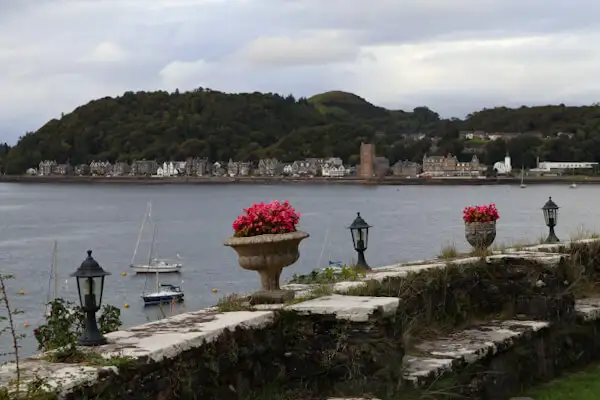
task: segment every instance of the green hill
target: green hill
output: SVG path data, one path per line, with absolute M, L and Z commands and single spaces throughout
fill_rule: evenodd
M 317 110 L 325 115 L 336 117 L 342 119 L 346 118 L 363 119 L 385 118 L 390 116 L 389 111 L 383 108 L 375 106 L 364 99 L 354 94 L 341 91 L 331 91 L 313 96 L 307 101 L 314 105 Z
M 130 161 L 135 159 L 180 160 L 193 156 L 206 157 L 212 160 L 257 160 L 264 157 L 274 157 L 289 162 L 307 157 L 321 157 L 338 156 L 351 163 L 356 162 L 361 141 L 376 144 L 378 154 L 389 158 L 392 162 L 405 159 L 420 160 L 424 154 L 445 154 L 449 152 L 468 159 L 475 150 L 482 160 L 497 161 L 509 149 L 515 165 L 531 165 L 537 157 L 562 161 L 577 160 L 600 161 L 600 106 L 576 107 L 557 106 L 485 109 L 474 113 L 464 120 L 445 120 L 427 107 L 418 107 L 411 111 L 389 110 L 379 107 L 352 93 L 332 91 L 316 95 L 308 99 L 267 93 L 247 93 L 231 94 L 201 88 L 188 92 L 126 92 L 121 96 L 98 99 L 81 106 L 57 119 L 50 120 L 35 132 L 26 133 L 0 160 L 8 173 L 18 174 L 46 159 L 74 164 L 87 163 L 93 160 Z M 537 131 L 549 136 L 561 131 L 573 133 L 572 138 L 562 137 L 549 140 L 527 137 L 519 138 L 506 142 L 500 140 L 475 146 L 459 139 L 459 130 L 478 130 L 493 132 L 520 132 Z M 419 132 L 428 135 L 423 141 L 404 138 L 405 134 Z M 432 136 L 440 137 L 432 147 Z

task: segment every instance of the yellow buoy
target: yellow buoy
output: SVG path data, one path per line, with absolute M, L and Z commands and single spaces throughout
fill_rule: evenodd
M 212 291 L 214 293 L 218 292 L 218 289 L 217 288 L 213 288 Z
M 127 273 L 126 272 L 122 272 L 122 276 L 127 276 Z
M 24 323 L 23 325 L 24 327 L 28 327 L 30 325 L 28 323 Z
M 125 303 L 124 306 L 124 308 L 129 308 L 129 304 L 127 303 Z
M 24 295 L 25 294 L 24 290 L 20 290 L 19 293 L 20 295 Z

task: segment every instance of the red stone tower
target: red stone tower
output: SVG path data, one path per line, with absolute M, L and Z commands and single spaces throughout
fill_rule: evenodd
M 372 179 L 374 175 L 375 153 L 375 148 L 374 144 L 361 143 L 360 151 L 360 155 L 359 178 L 364 179 Z

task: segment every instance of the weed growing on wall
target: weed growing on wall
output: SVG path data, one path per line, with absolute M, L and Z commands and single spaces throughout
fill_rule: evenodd
M 73 303 L 60 298 L 58 298 L 48 303 L 50 311 L 46 316 L 46 322 L 33 331 L 38 344 L 38 349 L 48 353 L 48 360 L 55 362 L 80 362 L 86 360 L 87 354 L 77 347 L 77 339 L 83 332 L 84 328 L 85 314 L 82 308 Z M 120 310 L 113 306 L 105 304 L 102 308 L 98 319 L 99 327 L 102 333 L 107 333 L 118 330 L 121 325 L 120 314 Z
M 289 283 L 310 284 L 333 283 L 344 281 L 355 281 L 364 279 L 366 275 L 365 271 L 359 268 L 358 268 L 345 265 L 340 268 L 333 268 L 329 267 L 321 270 L 314 270 L 310 273 L 305 275 L 297 275 L 295 273 Z

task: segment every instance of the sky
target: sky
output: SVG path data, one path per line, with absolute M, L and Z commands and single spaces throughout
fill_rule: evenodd
M 381 107 L 409 110 L 425 105 L 447 117 L 462 117 L 483 107 L 549 104 L 592 104 L 600 99 L 600 51 L 600 25 L 597 21 L 600 1 L 580 0 L 575 4 L 559 0 L 115 0 L 0 0 L 0 141 L 15 142 L 25 131 L 34 131 L 49 120 L 97 98 L 119 95 L 128 90 L 189 90 L 200 87 L 229 92 L 273 92 L 306 96 L 335 89 L 354 93 Z

